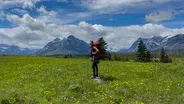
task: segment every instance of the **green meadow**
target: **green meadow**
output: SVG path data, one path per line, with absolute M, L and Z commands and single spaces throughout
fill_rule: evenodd
M 173 58 L 173 63 L 161 63 L 155 62 L 143 63 L 131 61 L 101 61 L 99 65 L 99 72 L 101 79 L 100 81 L 91 79 L 92 71 L 91 64 L 89 59 L 81 58 L 64 58 L 42 57 L 35 57 L 13 56 L 0 56 L 0 103 L 3 104 L 184 104 L 184 59 L 180 58 Z

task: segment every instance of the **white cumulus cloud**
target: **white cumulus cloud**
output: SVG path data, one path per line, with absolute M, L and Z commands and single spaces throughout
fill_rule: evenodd
M 4 12 L 1 11 L 0 14 L 0 20 L 4 20 L 4 16 L 5 16 Z
M 172 19 L 177 15 L 183 13 L 184 13 L 184 10 L 177 11 L 173 10 L 163 10 L 161 11 L 153 12 L 145 16 L 147 22 L 156 23 L 167 20 L 171 20 Z
M 173 18 L 174 16 L 174 12 L 172 11 L 158 11 L 160 12 L 155 12 L 150 14 L 146 16 L 146 21 L 155 23 L 160 22 L 165 20 L 169 20 Z
M 16 7 L 29 8 L 34 8 L 36 3 L 41 0 L 1 0 L 0 3 L 0 9 L 6 9 L 10 7 Z
M 99 13 L 104 14 L 112 13 L 118 11 L 123 11 L 121 10 L 126 11 L 124 10 L 132 8 L 143 7 L 149 5 L 156 5 L 169 2 L 173 0 L 83 0 L 81 3 L 81 5 L 91 10 Z
M 25 14 L 22 18 L 20 18 L 16 15 L 7 15 L 7 20 L 8 20 L 13 23 L 19 26 L 27 27 L 33 30 L 39 30 L 44 28 L 44 23 L 43 23 L 40 21 L 31 17 L 29 14 Z
M 184 28 L 176 29 L 178 28 L 174 29 L 167 28 L 160 24 L 153 24 L 151 23 L 143 25 L 120 26 L 118 27 L 105 26 L 98 24 L 90 24 L 84 21 L 76 25 L 60 25 L 52 23 L 53 24 L 47 24 L 35 18 L 34 18 L 27 14 L 26 13 L 23 17 L 19 17 L 15 15 L 10 15 L 7 17 L 9 21 L 15 23 L 13 24 L 17 24 L 17 27 L 13 28 L 1 28 L 0 31 L 0 36 L 4 39 L 0 40 L 0 41 L 5 43 L 8 44 L 16 44 L 22 47 L 37 48 L 41 48 L 49 42 L 53 40 L 53 39 L 57 37 L 61 38 L 61 39 L 70 35 L 72 35 L 89 43 L 90 40 L 96 40 L 101 37 L 104 37 L 108 44 L 109 48 L 111 48 L 115 50 L 118 50 L 122 48 L 129 48 L 135 40 L 140 37 L 147 38 L 154 36 L 166 36 L 168 35 L 173 36 L 177 34 L 184 33 Z

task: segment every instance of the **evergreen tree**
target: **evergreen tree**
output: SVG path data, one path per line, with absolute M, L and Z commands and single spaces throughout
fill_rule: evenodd
M 164 49 L 165 48 L 162 48 L 160 56 L 160 61 L 164 63 L 167 63 L 172 62 L 171 58 L 169 58 L 169 55 L 167 55 Z
M 112 59 L 117 60 L 118 60 L 118 57 L 116 53 L 114 54 L 114 58 Z
M 164 48 L 162 48 L 161 51 L 160 57 L 160 61 L 163 62 L 165 61 L 165 56 L 166 54 Z
M 72 58 L 72 54 L 69 54 L 69 57 Z
M 108 55 L 108 60 L 112 60 L 111 54 L 109 52 Z
M 138 45 L 138 49 L 136 55 L 137 61 L 145 61 L 145 57 L 146 49 L 145 45 L 143 43 L 142 39 L 141 39 Z
M 145 60 L 146 62 L 150 62 L 151 60 L 151 54 L 149 50 L 146 51 Z
M 150 62 L 151 60 L 151 54 L 149 50 L 147 49 L 142 40 L 143 39 L 141 39 L 138 45 L 138 49 L 136 53 L 136 60 L 142 62 Z
M 126 60 L 127 61 L 129 61 L 128 57 Z
M 101 43 L 100 46 L 101 44 L 100 49 L 101 47 L 100 51 L 101 59 L 104 59 L 109 57 L 109 56 L 106 50 L 107 50 L 107 44 L 105 40 L 104 41 L 103 37 L 102 37 L 97 40 Z
M 66 55 L 64 55 L 64 58 L 68 58 L 68 56 Z

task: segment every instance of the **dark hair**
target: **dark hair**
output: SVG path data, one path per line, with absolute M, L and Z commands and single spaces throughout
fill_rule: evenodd
M 90 45 L 92 49 L 94 45 L 94 41 L 90 41 Z

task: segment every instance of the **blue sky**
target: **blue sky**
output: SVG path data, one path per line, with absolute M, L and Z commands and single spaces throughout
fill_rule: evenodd
M 103 36 L 108 43 L 110 49 L 117 50 L 123 48 L 128 48 L 138 37 L 142 37 L 147 38 L 154 36 L 172 36 L 178 34 L 184 33 L 184 1 L 182 0 L 21 0 L 6 0 L 0 2 L 0 43 L 9 44 L 15 44 L 21 47 L 40 48 L 44 46 L 48 42 L 57 37 L 61 38 L 66 37 L 71 34 L 87 42 L 91 40 L 95 40 L 99 37 Z

